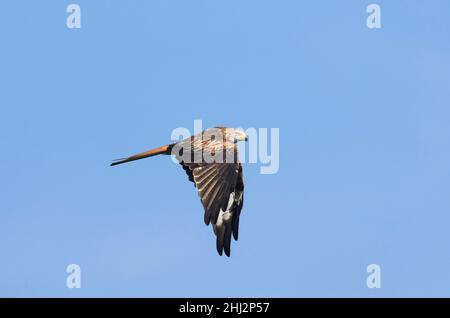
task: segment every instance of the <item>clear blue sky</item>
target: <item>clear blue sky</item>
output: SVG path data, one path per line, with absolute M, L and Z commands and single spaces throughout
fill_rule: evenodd
M 0 21 L 0 158 L 0 254 L 0 296 L 292 296 L 450 296 L 450 26 L 448 1 L 376 1 L 382 8 L 382 30 L 369 30 L 366 26 L 366 6 L 373 1 L 255 1 L 75 1 L 82 9 L 82 29 L 70 31 L 66 26 L 68 1 L 8 1 L 1 4 Z M 193 128 L 193 119 L 202 119 L 206 126 L 257 127 L 280 127 L 280 171 L 273 175 L 261 175 L 257 164 L 244 165 L 246 189 L 238 243 L 232 242 L 232 258 L 218 257 L 212 230 L 204 225 L 202 208 L 194 188 L 181 168 L 174 165 L 168 157 L 153 158 L 121 167 L 109 167 L 110 160 L 167 143 L 174 127 Z M 72 262 L 82 266 L 82 289 L 66 289 L 66 266 Z M 381 265 L 382 289 L 366 288 L 366 266 L 372 263 Z

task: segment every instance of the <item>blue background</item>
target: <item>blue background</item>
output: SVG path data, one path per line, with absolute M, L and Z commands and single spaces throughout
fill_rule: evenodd
M 242 1 L 76 1 L 81 7 L 82 29 L 73 30 L 66 28 L 66 1 L 9 1 L 2 3 L 0 14 L 0 176 L 0 296 L 358 296 L 450 296 L 450 123 L 450 3 L 446 1 L 377 1 L 382 10 L 382 30 L 371 30 L 366 27 L 368 1 L 298 1 L 252 0 Z M 258 163 L 244 165 L 246 188 L 239 241 L 232 243 L 232 258 L 218 257 L 212 230 L 204 225 L 202 208 L 194 188 L 183 171 L 166 157 L 149 159 L 116 168 L 109 167 L 109 160 L 169 143 L 171 131 L 177 127 L 193 128 L 193 119 L 202 119 L 205 126 L 257 127 L 280 128 L 280 171 L 273 175 L 260 175 Z M 82 266 L 82 289 L 66 288 L 66 266 L 72 262 Z M 381 265 L 381 289 L 366 288 L 366 266 L 373 263 Z

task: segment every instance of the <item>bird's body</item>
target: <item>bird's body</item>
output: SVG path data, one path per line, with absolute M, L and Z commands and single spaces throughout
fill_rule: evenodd
M 215 127 L 181 141 L 157 148 L 123 159 L 118 160 L 110 165 L 115 165 L 161 154 L 173 154 L 186 172 L 190 181 L 192 181 L 197 189 L 205 211 L 204 218 L 206 226 L 211 223 L 215 234 L 217 238 L 216 243 L 217 251 L 221 256 L 224 250 L 226 255 L 230 256 L 231 235 L 236 240 L 238 239 L 239 219 L 243 204 L 243 198 L 244 187 L 242 165 L 238 159 L 238 151 L 236 142 L 247 140 L 247 136 L 241 131 L 233 128 Z

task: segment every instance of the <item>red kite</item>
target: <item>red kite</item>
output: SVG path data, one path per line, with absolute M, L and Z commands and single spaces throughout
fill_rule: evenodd
M 239 217 L 243 206 L 243 197 L 244 187 L 242 166 L 238 159 L 238 149 L 236 143 L 240 141 L 247 141 L 249 137 L 242 131 L 237 129 L 221 127 L 215 127 L 176 143 L 166 145 L 113 162 L 112 166 L 161 154 L 166 155 L 174 154 L 178 161 L 186 172 L 190 181 L 192 181 L 197 189 L 205 212 L 204 221 L 207 226 L 211 223 L 216 237 L 216 249 L 221 256 L 224 250 L 226 255 L 230 257 L 230 250 L 231 236 L 238 240 Z

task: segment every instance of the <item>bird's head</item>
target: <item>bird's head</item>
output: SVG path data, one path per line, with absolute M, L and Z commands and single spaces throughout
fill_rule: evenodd
M 240 141 L 247 141 L 248 139 L 248 135 L 243 131 L 239 129 L 235 129 L 233 128 L 231 133 L 232 135 L 233 141 L 236 143 Z
M 248 136 L 242 129 L 223 127 L 217 126 L 219 127 L 215 127 L 212 129 L 207 130 L 203 133 L 219 134 L 218 139 L 222 138 L 228 142 L 231 143 L 236 143 L 240 141 L 248 141 Z M 219 130 L 219 132 L 216 131 Z

